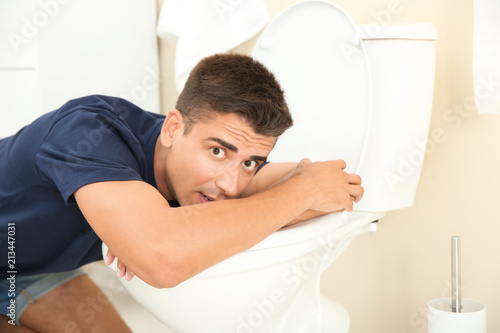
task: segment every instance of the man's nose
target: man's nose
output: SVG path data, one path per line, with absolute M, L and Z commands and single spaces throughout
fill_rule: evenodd
M 239 166 L 233 166 L 233 167 L 224 171 L 221 175 L 216 181 L 216 186 L 224 192 L 225 196 L 229 198 L 233 198 L 237 197 L 240 193 L 242 189 L 240 189 L 240 173 L 241 171 Z

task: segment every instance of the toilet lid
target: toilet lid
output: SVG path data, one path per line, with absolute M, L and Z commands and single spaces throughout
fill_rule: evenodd
M 355 172 L 360 162 L 368 133 L 371 110 L 371 88 L 367 58 L 355 26 L 350 18 L 342 9 L 330 2 L 314 0 L 301 2 L 287 8 L 274 19 L 262 33 L 254 49 L 253 57 L 261 62 L 274 73 L 281 85 L 294 120 L 294 126 L 283 134 L 279 139 L 269 158 L 271 162 L 296 161 L 308 156 L 314 161 L 337 159 L 345 159 L 348 172 Z

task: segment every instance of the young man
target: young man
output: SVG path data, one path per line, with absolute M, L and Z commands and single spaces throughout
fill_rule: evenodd
M 159 288 L 173 287 L 216 263 L 251 247 L 279 228 L 318 215 L 351 208 L 364 195 L 360 177 L 343 171 L 346 163 L 338 161 L 312 163 L 306 159 L 298 163 L 264 165 L 279 136 L 293 124 L 280 86 L 267 69 L 249 57 L 241 55 L 216 55 L 202 60 L 192 72 L 174 110 L 164 116 L 148 113 L 121 99 L 103 96 L 91 96 L 70 101 L 56 111 L 44 115 L 12 137 L 0 141 L 0 214 L 1 266 L 0 301 L 2 317 L 0 332 L 60 332 L 68 330 L 115 332 L 130 331 L 109 303 L 100 306 L 91 320 L 81 315 L 79 305 L 98 295 L 100 291 L 78 267 L 101 258 L 101 245 L 104 240 L 110 250 L 108 261 L 116 255 L 119 259 L 120 275 L 130 279 L 134 273 L 146 282 Z

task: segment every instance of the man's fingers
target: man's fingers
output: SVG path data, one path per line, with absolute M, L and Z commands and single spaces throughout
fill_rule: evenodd
M 360 185 L 350 185 L 350 189 L 349 190 L 351 197 L 353 197 L 354 202 L 356 202 L 356 203 L 360 201 L 364 194 L 364 188 Z
M 361 177 L 359 175 L 355 174 L 349 174 L 348 180 L 349 184 L 357 185 L 361 185 L 362 181 Z
M 339 159 L 334 162 L 337 162 L 341 170 L 344 170 L 346 167 L 347 166 L 345 161 L 341 159 Z
M 126 273 L 126 268 L 124 264 L 118 260 L 117 265 L 117 274 L 118 278 L 122 278 Z
M 119 260 L 117 260 L 117 274 L 118 278 L 121 278 L 125 276 L 125 279 L 129 281 L 130 280 L 135 276 L 135 274 L 128 270 L 126 266 Z M 112 264 L 116 257 L 115 256 L 108 248 L 108 249 L 105 260 L 105 264 L 108 265 Z
M 127 271 L 125 277 L 126 280 L 129 281 L 135 276 L 135 274 L 128 270 Z
M 109 250 L 109 249 L 108 247 L 107 254 L 105 260 L 105 265 L 109 265 L 112 264 L 115 259 L 115 257 L 113 253 Z

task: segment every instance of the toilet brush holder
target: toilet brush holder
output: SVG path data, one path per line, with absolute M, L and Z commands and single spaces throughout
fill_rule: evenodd
M 435 299 L 428 302 L 427 306 L 428 310 L 428 333 L 486 333 L 486 306 L 482 303 L 474 300 L 461 298 L 461 287 L 460 238 L 459 236 L 452 237 L 451 256 L 452 260 L 451 264 L 452 270 L 451 276 L 452 280 L 452 297 Z
M 452 298 L 440 298 L 429 301 L 427 305 L 428 309 L 428 333 L 486 333 L 486 306 L 482 303 L 478 301 L 467 299 L 462 299 L 462 304 L 463 306 L 460 312 L 452 312 Z

